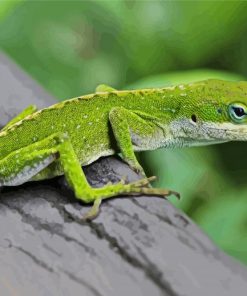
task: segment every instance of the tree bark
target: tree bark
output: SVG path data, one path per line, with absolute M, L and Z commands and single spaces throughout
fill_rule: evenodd
M 245 295 L 247 290 L 247 268 L 220 251 L 201 230 L 184 214 L 165 199 L 154 197 L 120 197 L 103 202 L 100 215 L 91 222 L 82 222 L 81 217 L 90 208 L 76 200 L 71 190 L 67 187 L 63 177 L 48 181 L 28 183 L 20 187 L 2 188 L 0 202 L 0 285 L 1 295 L 102 295 L 110 296 L 141 295 L 198 296 L 209 295 Z M 42 108 L 56 101 L 3 54 L 0 54 L 0 81 L 1 97 L 0 122 L 2 126 L 29 104 L 35 104 Z M 84 169 L 92 186 L 100 187 L 109 181 L 116 182 L 123 176 L 127 176 L 129 182 L 139 178 L 130 168 L 115 156 L 101 159 Z

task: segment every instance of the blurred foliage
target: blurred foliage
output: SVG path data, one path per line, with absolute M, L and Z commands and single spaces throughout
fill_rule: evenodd
M 11 9 L 6 10 L 6 17 L 2 17 L 0 25 L 0 46 L 26 70 L 56 96 L 60 98 L 65 98 L 92 91 L 96 85 L 103 82 L 121 88 L 140 78 L 172 70 L 186 70 L 197 67 L 214 67 L 246 74 L 247 70 L 243 65 L 247 58 L 245 54 L 247 47 L 247 42 L 243 37 L 247 30 L 246 14 L 247 10 L 247 3 L 239 2 L 219 2 L 133 1 L 120 1 L 11 1 Z M 2 6 L 0 1 L 0 12 Z
M 93 91 L 98 83 L 106 83 L 120 89 L 126 86 L 130 88 L 160 86 L 215 77 L 232 80 L 237 80 L 247 76 L 247 24 L 246 20 L 247 10 L 247 3 L 243 1 L 220 2 L 202 1 L 133 1 L 21 1 L 0 1 L 0 47 L 55 96 L 62 99 Z M 246 176 L 247 170 L 246 143 L 229 143 L 222 145 L 176 150 L 160 150 L 139 155 L 148 173 L 160 176 L 158 185 L 169 187 L 181 192 L 183 199 L 175 204 L 184 210 L 203 227 L 212 239 L 228 252 L 247 264 L 247 208 L 246 201 L 247 187 Z

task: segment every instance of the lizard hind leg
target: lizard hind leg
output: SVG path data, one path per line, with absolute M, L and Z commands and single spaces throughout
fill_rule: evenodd
M 6 130 L 13 125 L 19 121 L 23 119 L 27 116 L 32 114 L 37 111 L 37 107 L 34 105 L 30 105 L 19 114 L 7 123 L 8 124 L 4 126 L 1 131 L 5 131 Z
M 56 154 L 49 154 L 45 151 L 39 151 L 39 153 L 35 152 L 28 154 L 23 153 L 20 155 L 18 150 L 0 161 L 0 186 L 16 186 L 21 185 L 26 182 L 30 181 L 34 176 L 47 167 L 56 159 Z
M 76 197 L 80 200 L 86 203 L 92 203 L 94 204 L 91 210 L 88 214 L 86 218 L 93 218 L 98 214 L 101 201 L 119 195 L 149 195 L 168 196 L 175 193 L 173 191 L 162 189 L 148 188 L 146 187 L 153 178 L 146 178 L 126 185 L 123 180 L 116 184 L 108 184 L 101 188 L 93 188 L 89 185 L 81 167 L 80 163 L 69 138 L 66 134 L 60 133 L 56 133 L 42 140 L 20 149 L 11 153 L 6 157 L 0 161 L 0 185 L 19 185 L 29 180 L 39 172 L 49 168 L 51 163 L 55 161 L 57 165 L 53 169 L 55 170 L 59 168 L 57 172 L 61 173 L 60 169 L 61 169 L 74 192 Z M 47 175 L 43 175 L 44 179 Z

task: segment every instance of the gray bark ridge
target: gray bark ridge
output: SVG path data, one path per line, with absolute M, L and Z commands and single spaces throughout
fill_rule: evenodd
M 0 192 L 0 285 L 1 295 L 131 295 L 184 295 L 188 296 L 207 295 L 245 295 L 247 290 L 247 268 L 222 252 L 211 241 L 187 216 L 177 209 L 167 200 L 155 197 L 120 197 L 103 202 L 100 215 L 91 222 L 82 222 L 81 217 L 90 208 L 76 200 L 63 177 L 48 181 L 28 183 L 22 186 L 5 188 Z M 56 101 L 3 54 L 0 54 L 0 85 L 1 93 L 0 124 L 4 124 L 28 105 L 33 104 L 43 107 L 51 104 Z M 84 168 L 87 177 L 92 186 L 98 187 L 110 181 L 116 182 L 123 176 L 127 176 L 129 182 L 139 178 L 129 167 L 116 157 L 102 158 L 93 164 Z

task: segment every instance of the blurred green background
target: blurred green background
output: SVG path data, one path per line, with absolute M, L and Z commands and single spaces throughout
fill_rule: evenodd
M 142 1 L 120 1 L 0 1 L 0 45 L 3 50 L 46 88 L 60 100 L 94 91 L 97 84 L 106 83 L 120 89 L 131 88 L 161 86 L 216 77 L 231 80 L 247 79 L 247 3 L 236 1 L 232 2 Z M 222 145 L 175 150 L 162 150 L 139 154 L 140 159 L 149 175 L 154 174 L 160 177 L 157 185 L 175 189 L 183 195 L 182 201 L 172 201 L 190 215 L 208 234 L 215 242 L 227 252 L 247 264 L 247 143 L 229 143 Z

